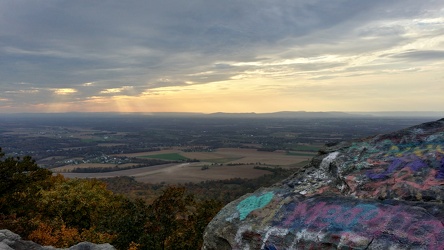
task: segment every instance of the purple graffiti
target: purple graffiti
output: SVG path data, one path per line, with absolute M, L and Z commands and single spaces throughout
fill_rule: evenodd
M 436 178 L 439 179 L 444 179 L 444 155 L 441 159 L 440 165 L 441 165 L 438 171 Z
M 427 167 L 427 164 L 423 161 L 421 159 L 417 158 L 417 159 L 408 164 L 408 165 L 411 170 L 416 172 L 425 167 Z
M 369 171 L 366 174 L 367 177 L 373 180 L 377 180 L 384 179 L 388 178 L 391 174 L 407 166 L 413 171 L 418 171 L 425 167 L 427 167 L 427 164 L 422 160 L 416 156 L 411 156 L 409 157 L 397 158 L 392 161 L 392 162 L 386 170 L 380 173 Z
M 368 171 L 366 174 L 367 177 L 373 180 L 384 179 L 388 178 L 390 174 L 391 174 L 395 171 L 400 169 L 404 167 L 405 163 L 401 158 L 396 158 L 389 166 L 386 170 L 380 173 L 375 173 L 371 171 Z

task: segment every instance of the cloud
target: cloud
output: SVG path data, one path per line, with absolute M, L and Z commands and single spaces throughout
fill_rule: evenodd
M 353 0 L 334 1 L 268 0 L 246 1 L 218 1 L 196 0 L 144 1 L 140 0 L 120 1 L 57 1 L 49 0 L 36 2 L 7 0 L 0 2 L 0 86 L 0 98 L 33 103 L 49 101 L 51 95 L 56 94 L 70 100 L 86 101 L 93 97 L 108 97 L 116 95 L 140 96 L 164 88 L 184 88 L 239 79 L 245 79 L 244 85 L 252 84 L 248 79 L 263 78 L 279 80 L 311 80 L 322 81 L 357 75 L 370 75 L 400 72 L 406 69 L 424 70 L 431 63 L 440 63 L 443 58 L 442 45 L 444 41 L 443 15 L 444 4 L 438 1 L 394 0 L 357 1 Z
M 444 59 L 444 50 L 425 50 L 421 51 L 415 50 L 417 51 L 407 51 L 394 55 L 390 56 L 394 58 L 399 58 L 411 60 L 415 60 L 428 61 L 430 60 L 435 61 L 443 61 Z
M 85 82 L 87 83 L 83 83 L 82 86 L 93 86 L 94 84 L 94 82 Z
M 79 92 L 75 89 L 71 88 L 58 88 L 60 89 L 55 89 L 53 90 L 54 94 L 59 95 L 68 95 L 73 94 Z
M 124 87 L 116 88 L 111 88 L 100 91 L 100 94 L 122 94 L 129 93 L 133 90 L 133 86 L 122 86 Z

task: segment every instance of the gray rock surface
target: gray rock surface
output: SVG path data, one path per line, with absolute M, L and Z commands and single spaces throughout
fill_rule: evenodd
M 109 243 L 103 244 L 95 244 L 88 242 L 83 242 L 76 245 L 70 247 L 69 250 L 114 250 L 115 248 L 111 245 Z
M 423 124 L 388 134 L 371 137 L 356 141 L 340 143 L 323 148 L 304 170 L 269 188 L 263 188 L 242 197 L 224 207 L 205 229 L 203 250 L 219 249 L 362 249 L 444 249 L 444 119 L 437 121 Z
M 32 250 L 43 249 L 42 246 L 30 241 L 26 241 L 22 240 L 20 236 L 8 230 L 0 230 L 0 250 Z
M 20 236 L 8 230 L 4 229 L 0 231 L 0 250 L 63 250 L 60 248 L 56 248 L 49 246 L 42 246 L 31 241 L 22 240 Z M 109 244 L 95 244 L 87 242 L 83 242 L 66 249 L 71 250 L 116 250 L 113 246 Z

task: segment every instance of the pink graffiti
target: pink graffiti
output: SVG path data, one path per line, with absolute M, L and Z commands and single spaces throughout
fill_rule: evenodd
M 437 186 L 444 185 L 444 179 L 436 179 L 435 177 L 437 174 L 437 170 L 433 169 L 429 169 L 429 172 L 422 182 L 417 182 L 414 170 L 407 166 L 400 170 L 396 172 L 388 179 L 382 181 L 374 182 L 367 183 L 360 188 L 360 190 L 356 190 L 357 196 L 362 197 L 378 197 L 380 192 L 384 192 L 383 188 L 389 188 L 397 192 L 402 192 L 402 190 L 412 190 L 414 189 L 423 191 L 426 190 L 430 190 L 432 187 Z M 399 193 L 400 197 L 408 194 Z M 412 187 L 410 189 L 405 187 Z M 369 195 L 365 195 L 366 192 Z
M 342 206 L 340 201 L 336 202 L 332 201 L 320 201 L 316 202 L 308 200 L 300 202 L 295 206 L 293 212 L 283 221 L 283 225 L 291 230 L 298 231 L 303 229 L 315 232 L 327 231 L 331 232 L 335 232 L 340 235 L 345 233 L 352 232 L 358 236 L 373 237 L 392 237 L 412 243 L 420 244 L 425 242 L 432 249 L 436 249 L 436 246 L 442 246 L 444 243 L 444 224 L 426 212 L 404 206 L 367 203 L 354 203 L 348 199 Z

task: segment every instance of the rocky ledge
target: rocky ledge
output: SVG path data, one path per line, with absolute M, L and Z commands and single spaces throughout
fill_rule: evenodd
M 8 230 L 4 229 L 0 231 L 0 250 L 61 250 L 63 249 L 56 248 L 49 246 L 42 246 L 31 241 L 22 240 L 20 236 Z M 113 246 L 109 244 L 95 244 L 87 242 L 83 242 L 66 249 L 67 250 L 116 250 Z
M 203 249 L 334 249 L 444 249 L 444 119 L 437 121 L 423 124 L 388 134 L 326 146 L 302 171 L 271 187 L 258 190 L 254 193 L 246 195 L 232 202 L 222 209 L 206 228 Z

